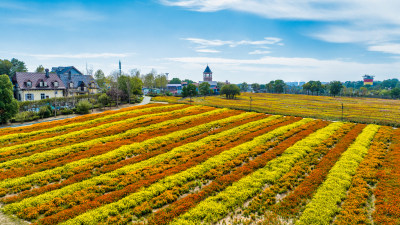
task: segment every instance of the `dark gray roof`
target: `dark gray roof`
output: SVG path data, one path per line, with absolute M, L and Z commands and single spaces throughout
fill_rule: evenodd
M 16 84 L 18 88 L 25 89 L 35 90 L 39 90 L 54 89 L 53 82 L 57 81 L 58 83 L 58 88 L 55 89 L 65 89 L 65 85 L 61 79 L 54 73 L 49 73 L 49 77 L 46 77 L 46 73 L 42 73 L 22 72 L 17 72 L 13 79 L 14 84 Z M 47 82 L 48 86 L 44 87 L 39 87 L 40 81 Z M 28 88 L 27 83 L 29 80 L 32 84 L 32 87 Z
M 96 88 L 100 88 L 99 87 L 93 77 L 89 75 L 73 75 L 71 76 L 63 74 L 60 74 L 59 76 L 64 83 L 66 87 L 70 88 L 69 84 L 72 82 L 74 84 L 73 87 L 75 88 L 80 87 L 83 82 L 83 85 L 87 87 L 88 87 L 88 84 L 92 82 L 94 82 L 96 86 Z M 72 79 L 69 79 L 70 78 Z
M 52 67 L 51 73 L 52 72 L 59 74 L 57 75 L 64 74 L 68 74 L 68 72 L 74 69 L 76 71 L 81 75 L 83 75 L 83 73 L 82 73 L 77 69 L 73 66 L 62 67 L 60 66 L 58 67 Z
M 212 72 L 208 65 L 207 66 L 204 72 L 205 73 L 212 73 Z

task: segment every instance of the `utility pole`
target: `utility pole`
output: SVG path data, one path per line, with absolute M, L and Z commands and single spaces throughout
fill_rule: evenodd
M 252 111 L 252 97 L 250 97 L 250 111 Z
M 116 104 L 118 108 L 119 93 L 118 85 L 119 75 L 120 77 L 122 73 L 121 66 L 121 62 L 119 59 L 119 74 L 117 74 L 116 85 L 117 89 L 116 87 L 117 97 Z
M 342 122 L 343 120 L 343 116 L 344 112 L 343 114 L 344 108 L 343 102 L 341 105 L 342 105 L 341 110 L 342 108 Z

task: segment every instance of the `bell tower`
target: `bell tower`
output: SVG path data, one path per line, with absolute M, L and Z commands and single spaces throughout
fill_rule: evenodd
M 208 64 L 204 72 L 203 73 L 203 81 L 212 81 L 212 72 L 209 67 Z

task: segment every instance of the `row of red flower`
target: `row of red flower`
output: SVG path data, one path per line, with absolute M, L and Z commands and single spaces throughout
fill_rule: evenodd
M 116 201 L 141 188 L 148 186 L 165 177 L 183 171 L 200 163 L 215 155 L 220 153 L 225 150 L 246 142 L 259 135 L 277 127 L 283 126 L 287 123 L 292 123 L 295 119 L 282 118 L 277 120 L 272 121 L 268 124 L 262 124 L 248 130 L 244 130 L 234 135 L 213 141 L 192 151 L 178 154 L 171 160 L 167 160 L 156 165 L 144 168 L 134 172 L 125 174 L 111 180 L 95 188 L 91 187 L 64 197 L 60 200 L 52 201 L 38 207 L 24 209 L 28 212 L 37 211 L 49 215 L 38 222 L 45 224 L 53 224 L 73 217 L 93 208 Z M 57 203 L 63 203 L 55 210 L 53 206 Z M 42 208 L 52 210 L 50 213 Z M 21 217 L 25 213 L 21 212 Z M 78 198 L 73 196 L 79 196 Z

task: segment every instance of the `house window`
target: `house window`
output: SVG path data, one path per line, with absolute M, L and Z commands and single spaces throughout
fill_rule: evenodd
M 43 87 L 43 81 L 40 81 L 40 85 L 38 86 Z
M 32 83 L 33 82 L 29 81 L 26 83 L 27 87 L 30 87 L 28 88 L 32 87 Z
M 46 99 L 49 99 L 49 97 L 50 96 L 46 95 Z
M 45 99 L 45 94 L 43 93 L 41 93 L 41 99 Z
M 70 88 L 73 88 L 73 84 L 72 81 L 69 85 Z
M 26 100 L 34 100 L 34 95 L 32 94 L 26 94 L 25 98 L 26 96 Z
M 56 80 L 54 83 L 55 88 L 56 87 L 58 87 L 58 82 Z
M 44 82 L 44 86 L 47 87 L 47 82 Z

